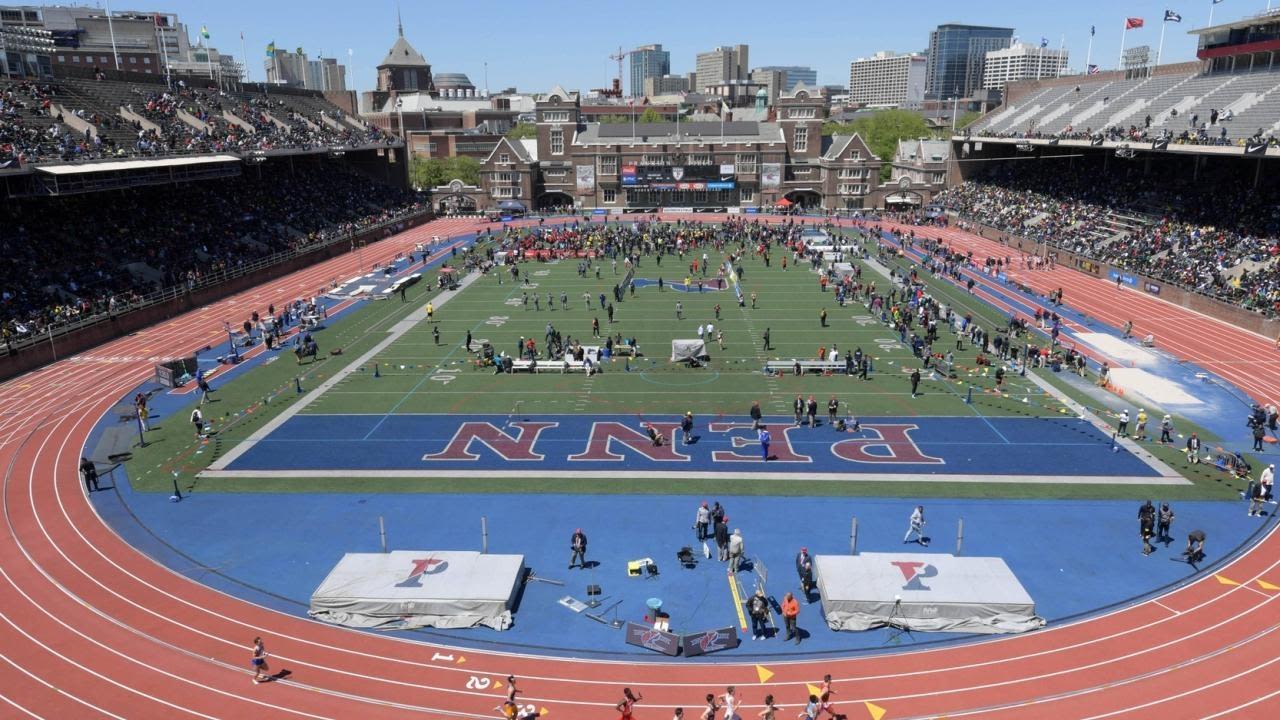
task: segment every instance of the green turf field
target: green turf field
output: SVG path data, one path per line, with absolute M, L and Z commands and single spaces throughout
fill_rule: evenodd
M 820 292 L 816 274 L 792 264 L 784 272 L 776 252 L 770 268 L 751 253 L 743 259 L 743 292 L 758 294 L 757 308 L 739 308 L 731 291 L 688 293 L 643 286 L 616 306 L 612 325 L 595 297 L 622 279 L 621 262 L 615 275 L 608 260 L 602 262 L 600 279 L 578 277 L 576 261 L 522 264 L 536 288 L 484 276 L 435 311 L 435 323 L 420 322 L 375 357 L 380 377 L 374 379 L 372 362 L 347 377 L 303 410 L 303 414 L 466 413 L 509 414 L 518 405 L 522 414 L 633 414 L 647 419 L 670 418 L 691 410 L 700 420 L 745 415 L 755 399 L 767 415 L 790 415 L 793 397 L 815 395 L 824 416 L 827 399 L 834 394 L 847 412 L 863 418 L 886 416 L 1062 415 L 1064 404 L 1027 379 L 1009 372 L 1003 392 L 995 394 L 993 373 L 973 369 L 974 349 L 955 352 L 960 377 L 951 382 L 925 372 L 919 397 L 911 398 L 907 372 L 918 364 L 893 331 L 874 320 L 859 301 L 839 307 L 832 292 Z M 323 351 L 342 346 L 344 354 L 299 368 L 289 354 L 221 386 L 206 415 L 217 423 L 215 440 L 197 445 L 183 422 L 177 432 L 158 431 L 128 466 L 136 488 L 167 491 L 176 472 L 184 486 L 227 491 L 456 491 L 464 488 L 455 480 L 195 479 L 195 473 L 297 399 L 295 376 L 306 390 L 325 380 L 385 338 L 394 325 L 422 307 L 433 294 L 418 289 L 406 305 L 394 300 L 364 303 L 332 328 L 316 335 Z M 617 358 L 598 375 L 546 373 L 495 376 L 491 368 L 476 368 L 475 357 L 462 346 L 469 330 L 476 349 L 484 339 L 511 355 L 520 337 L 533 337 L 541 351 L 548 322 L 565 335 L 591 346 L 591 319 L 599 318 L 602 333 L 636 339 L 642 355 L 633 359 Z M 676 492 L 723 488 L 725 481 L 621 481 L 602 486 L 566 480 L 466 480 L 466 491 Z M 834 344 L 841 352 L 859 347 L 874 358 L 874 369 L 868 381 L 842 376 L 769 377 L 760 372 L 766 359 L 814 358 Z M 932 492 L 958 496 L 1139 497 L 1141 487 L 951 484 L 937 483 Z M 794 483 L 783 486 L 747 479 L 732 483 L 733 492 L 768 494 L 894 495 L 903 492 L 892 483 Z M 1178 452 L 1152 447 L 1153 453 L 1192 479 L 1195 485 L 1168 489 L 1172 498 L 1223 498 L 1235 491 L 1218 471 L 1186 466 Z M 709 341 L 710 367 L 694 369 L 668 362 L 672 338 L 695 338 L 697 325 L 711 322 L 724 333 L 723 349 Z M 930 292 L 962 313 L 971 311 L 985 329 L 1003 321 L 1001 314 L 945 283 L 928 278 Z M 688 262 L 668 255 L 659 267 L 652 257 L 644 257 L 634 277 L 683 283 Z M 1095 403 L 1048 372 L 1040 374 L 1077 402 Z M 863 280 L 885 290 L 890 282 L 871 265 L 863 265 Z M 935 350 L 954 349 L 954 335 L 943 327 Z M 541 299 L 541 309 L 521 299 L 536 292 Z M 762 335 L 770 330 L 773 350 L 763 351 Z M 830 328 L 820 326 L 819 314 L 825 307 Z M 547 291 L 553 293 L 555 310 L 547 308 Z M 559 304 L 561 291 L 569 297 L 567 310 Z M 676 302 L 683 303 L 683 319 L 676 318 Z M 962 402 L 972 386 L 972 403 Z M 1196 430 L 1180 421 L 1180 431 Z

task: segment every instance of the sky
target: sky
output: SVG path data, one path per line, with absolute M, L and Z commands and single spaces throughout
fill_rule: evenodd
M 523 91 L 541 91 L 556 85 L 581 90 L 607 86 L 618 70 L 608 55 L 643 44 L 660 43 L 671 52 L 672 73 L 692 72 L 696 54 L 721 45 L 749 44 L 749 65 L 806 65 L 817 69 L 819 84 L 847 84 L 849 61 L 883 50 L 902 52 L 926 50 L 930 29 L 947 22 L 1013 27 L 1020 40 L 1038 45 L 1043 37 L 1053 49 L 1065 42 L 1072 70 L 1083 71 L 1092 25 L 1097 27 L 1090 61 L 1104 69 L 1117 67 L 1125 17 L 1143 17 L 1145 28 L 1127 32 L 1126 47 L 1149 43 L 1155 53 L 1166 8 L 1182 14 L 1182 24 L 1167 24 L 1162 63 L 1194 60 L 1195 38 L 1186 31 L 1208 24 L 1211 0 L 984 0 L 980 2 L 831 0 L 801 2 L 698 0 L 403 0 L 399 4 L 407 40 L 431 63 L 433 72 L 465 72 L 479 89 L 487 85 L 495 91 L 514 86 Z M 303 48 L 313 59 L 321 52 L 348 64 L 348 87 L 361 91 L 373 88 L 376 67 L 395 39 L 397 4 L 394 0 L 216 0 L 157 0 L 131 3 L 116 0 L 112 9 L 154 9 L 177 13 L 195 39 L 202 24 L 209 28 L 212 45 L 241 58 L 240 33 L 244 33 L 251 80 L 263 80 L 265 47 L 273 39 L 281 49 Z M 1267 0 L 1224 0 L 1214 8 L 1214 24 L 1264 12 Z M 624 65 L 624 90 L 629 82 L 629 68 Z

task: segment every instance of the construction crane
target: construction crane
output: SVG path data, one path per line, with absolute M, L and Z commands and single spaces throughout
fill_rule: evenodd
M 623 64 L 624 60 L 633 52 L 629 50 L 625 51 L 620 46 L 618 52 L 609 56 L 610 59 L 616 61 L 618 66 L 618 70 L 614 88 L 617 92 L 618 96 L 622 95 Z M 636 94 L 636 89 L 632 87 L 631 91 L 633 95 Z

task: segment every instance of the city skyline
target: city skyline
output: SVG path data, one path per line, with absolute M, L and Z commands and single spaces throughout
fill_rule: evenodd
M 610 54 L 657 42 L 670 53 L 672 74 L 694 71 L 696 55 L 718 46 L 748 44 L 752 68 L 776 65 L 802 65 L 816 69 L 819 84 L 847 84 L 850 61 L 883 50 L 918 52 L 927 49 L 930 31 L 942 23 L 1011 26 L 1021 41 L 1067 46 L 1073 72 L 1084 71 L 1091 25 L 1096 28 L 1090 62 L 1108 70 L 1118 64 L 1124 17 L 1144 17 L 1145 28 L 1127 33 L 1126 47 L 1157 43 L 1165 9 L 1179 11 L 1184 21 L 1166 28 L 1163 63 L 1193 60 L 1196 40 L 1185 31 L 1208 24 L 1209 3 L 1201 0 L 1136 0 L 1120 6 L 1098 0 L 1086 0 L 1066 6 L 998 1 L 960 10 L 952 3 L 927 1 L 905 19 L 895 8 L 868 3 L 840 3 L 816 0 L 812 16 L 830 19 L 810 26 L 781 23 L 762 26 L 758 20 L 777 6 L 751 0 L 737 6 L 739 11 L 728 17 L 711 6 L 657 0 L 651 13 L 616 24 L 616 5 L 560 0 L 517 6 L 488 0 L 463 5 L 404 2 L 399 8 L 406 36 L 437 71 L 466 73 L 479 89 L 498 90 L 508 87 L 537 92 L 558 84 L 583 91 L 608 86 L 618 73 Z M 241 58 L 241 31 L 251 80 L 262 80 L 266 45 L 301 47 L 348 64 L 347 86 L 358 92 L 374 87 L 375 68 L 396 37 L 397 5 L 393 2 L 367 4 L 357 23 L 349 17 L 349 6 L 326 0 L 310 3 L 254 3 L 231 0 L 214 5 L 188 0 L 156 0 L 154 10 L 175 13 L 191 28 L 208 27 L 213 47 Z M 557 43 L 556 50 L 531 63 L 524 53 L 531 37 L 565 32 L 565 27 L 583 30 L 573 43 Z M 1215 7 L 1215 24 L 1265 11 L 1265 0 L 1226 0 Z M 453 31 L 453 27 L 476 28 L 478 18 L 484 20 L 485 34 Z M 630 66 L 624 63 L 623 88 L 628 86 Z

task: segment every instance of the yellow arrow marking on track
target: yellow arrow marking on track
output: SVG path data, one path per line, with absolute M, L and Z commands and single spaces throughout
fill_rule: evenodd
M 774 676 L 774 672 L 773 672 L 761 665 L 756 665 L 755 667 L 758 677 L 760 683 L 764 683 Z
M 863 703 L 872 720 L 882 720 L 887 713 L 886 709 L 868 701 Z

